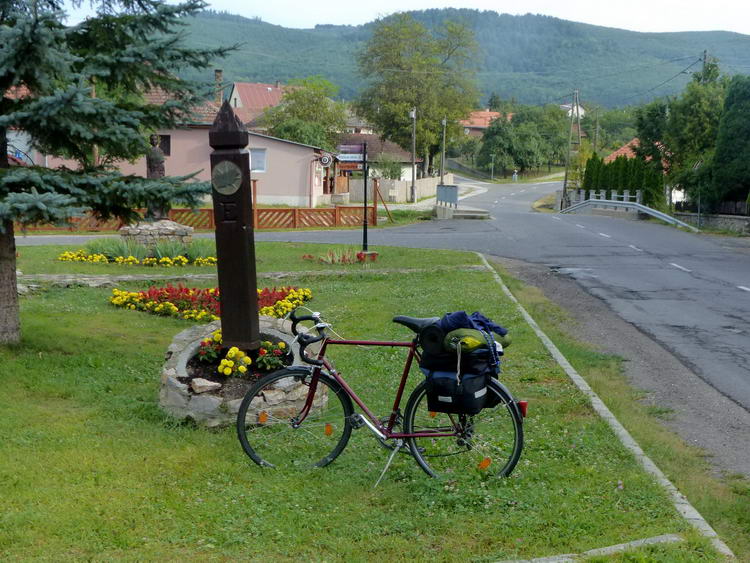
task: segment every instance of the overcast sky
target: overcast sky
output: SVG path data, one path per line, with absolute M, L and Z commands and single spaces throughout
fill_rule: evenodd
M 376 2 L 344 0 L 328 0 L 324 2 L 305 2 L 285 0 L 239 4 L 234 0 L 209 0 L 212 8 L 251 17 L 256 16 L 267 22 L 288 27 L 307 28 L 319 23 L 351 24 L 355 25 L 368 22 L 378 17 L 399 11 L 446 7 L 471 8 L 514 14 L 537 13 L 569 20 L 639 31 L 672 31 L 725 30 L 750 34 L 750 0 L 631 0 L 627 1 L 585 0 L 456 0 L 452 2 L 416 0 L 381 0 Z
M 457 0 L 451 2 L 416 0 L 329 0 L 322 2 L 275 0 L 260 2 L 238 2 L 234 0 L 208 0 L 211 8 L 249 17 L 259 17 L 266 22 L 287 27 L 310 28 L 323 23 L 359 25 L 397 11 L 447 7 L 493 10 L 501 13 L 520 14 L 530 13 L 548 15 L 579 22 L 645 32 L 727 30 L 750 35 L 750 0 L 629 0 L 625 1 L 593 0 Z

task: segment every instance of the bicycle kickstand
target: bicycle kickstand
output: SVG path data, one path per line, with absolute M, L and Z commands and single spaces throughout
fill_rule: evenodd
M 394 458 L 399 451 L 404 445 L 404 441 L 401 439 L 397 439 L 395 446 L 392 451 L 388 459 L 384 468 L 375 484 L 373 488 L 377 488 L 380 483 L 385 475 L 391 464 Z

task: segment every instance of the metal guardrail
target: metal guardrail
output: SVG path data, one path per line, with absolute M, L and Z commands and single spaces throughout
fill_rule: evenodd
M 587 207 L 598 207 L 602 206 L 635 210 L 671 224 L 687 228 L 695 232 L 700 232 L 700 229 L 686 223 L 659 211 L 638 203 L 596 199 L 596 200 L 589 199 L 561 210 L 560 213 L 572 213 Z

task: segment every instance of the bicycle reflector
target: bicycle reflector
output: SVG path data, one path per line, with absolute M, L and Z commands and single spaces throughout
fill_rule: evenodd
M 517 401 L 517 404 L 524 419 L 527 415 L 528 402 L 526 401 Z

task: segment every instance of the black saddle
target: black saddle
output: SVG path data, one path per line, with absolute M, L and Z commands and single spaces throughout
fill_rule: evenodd
M 418 318 L 406 316 L 397 316 L 393 318 L 393 322 L 400 324 L 407 327 L 414 332 L 419 333 L 428 326 L 433 325 L 440 320 L 440 317 L 422 318 Z

